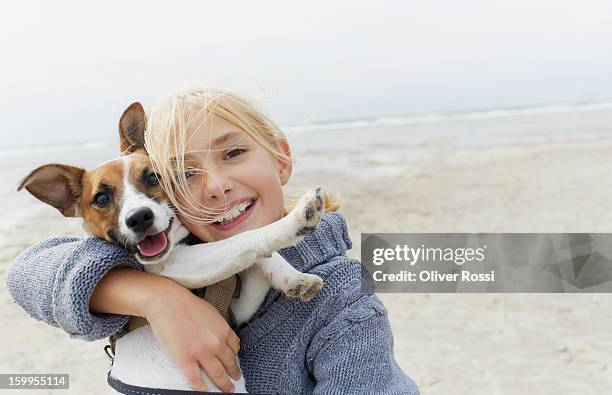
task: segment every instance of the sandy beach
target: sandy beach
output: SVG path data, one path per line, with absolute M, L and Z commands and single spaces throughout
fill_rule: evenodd
M 349 255 L 360 258 L 360 233 L 366 232 L 612 232 L 612 160 L 612 109 L 455 120 L 431 123 L 303 132 L 290 136 L 297 167 L 287 191 L 290 196 L 311 185 L 326 185 L 341 195 L 354 246 Z M 395 356 L 402 369 L 416 381 L 423 394 L 605 394 L 612 386 L 612 338 L 607 331 L 612 325 L 612 296 L 605 294 L 379 294 L 388 311 L 395 338 Z M 104 341 L 89 343 L 69 338 L 63 331 L 32 319 L 10 299 L 3 280 L 0 284 L 0 313 L 2 324 L 0 372 L 70 373 L 71 393 L 104 393 L 109 362 L 103 351 Z M 13 189 L 20 177 L 47 159 L 91 166 L 113 156 L 111 145 L 86 151 L 48 153 L 35 158 L 3 157 L 0 161 L 6 186 L 0 197 L 8 209 L 3 210 L 4 223 L 0 228 L 0 275 L 16 254 L 32 243 L 54 235 L 81 232 L 79 220 L 66 220 L 56 211 Z

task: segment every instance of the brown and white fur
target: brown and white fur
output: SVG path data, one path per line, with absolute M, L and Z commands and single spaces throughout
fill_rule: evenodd
M 86 231 L 109 242 L 121 244 L 144 265 L 146 271 L 166 276 L 190 289 L 208 286 L 238 273 L 241 279 L 240 297 L 232 302 L 231 309 L 238 324 L 246 322 L 257 310 L 271 286 L 289 297 L 307 301 L 317 295 L 323 284 L 321 277 L 297 271 L 274 251 L 293 245 L 314 230 L 326 208 L 327 196 L 319 189 L 306 193 L 291 212 L 280 220 L 257 230 L 248 231 L 224 240 L 189 246 L 180 243 L 189 233 L 179 220 L 158 183 L 145 150 L 143 137 L 146 119 L 141 104 L 133 103 L 122 115 L 119 126 L 122 156 L 107 162 L 90 171 L 63 164 L 46 164 L 34 170 L 24 178 L 18 189 L 25 188 L 38 199 L 53 206 L 67 217 L 83 217 Z M 190 390 L 190 385 L 174 361 L 170 358 L 147 325 L 128 333 L 117 341 L 111 376 L 127 384 L 147 387 Z M 154 256 L 144 256 L 138 246 L 147 238 L 165 238 L 167 243 L 163 251 Z M 246 392 L 244 378 L 233 382 L 237 392 Z M 219 390 L 202 371 L 206 385 L 213 391 Z

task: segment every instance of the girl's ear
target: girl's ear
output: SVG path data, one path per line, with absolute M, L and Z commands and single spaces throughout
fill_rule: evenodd
M 285 185 L 288 181 L 292 173 L 292 169 L 291 152 L 290 147 L 286 138 L 282 138 L 278 141 L 278 145 L 282 151 L 288 158 L 287 160 L 278 159 L 279 171 L 279 177 L 282 185 Z

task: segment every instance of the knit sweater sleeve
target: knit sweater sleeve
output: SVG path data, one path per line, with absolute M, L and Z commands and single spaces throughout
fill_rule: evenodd
M 316 353 L 310 364 L 310 369 L 315 378 L 316 384 L 313 393 L 318 394 L 403 394 L 418 395 L 419 391 L 415 383 L 401 370 L 393 356 L 393 337 L 384 307 L 374 295 L 363 295 L 359 300 L 346 308 L 321 330 L 313 343 Z
M 8 291 L 16 302 L 32 317 L 62 329 L 73 337 L 89 341 L 97 340 L 113 334 L 127 322 L 128 316 L 106 314 L 92 314 L 89 309 L 89 302 L 94 289 L 103 276 L 112 268 L 127 267 L 142 270 L 142 266 L 129 256 L 125 250 L 95 237 L 83 238 L 65 236 L 52 238 L 38 243 L 18 255 L 7 270 L 5 279 Z

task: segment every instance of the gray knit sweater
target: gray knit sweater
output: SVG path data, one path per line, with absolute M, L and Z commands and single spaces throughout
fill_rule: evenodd
M 314 233 L 294 246 L 280 251 L 287 261 L 301 271 L 316 274 L 324 279 L 325 285 L 320 294 L 309 303 L 290 300 L 271 289 L 257 314 L 247 324 L 236 331 L 241 341 L 240 359 L 248 390 L 255 393 L 419 394 L 416 385 L 398 366 L 393 356 L 393 340 L 385 308 L 375 295 L 363 293 L 360 286 L 360 263 L 343 255 L 351 245 L 345 220 L 339 213 L 325 215 Z M 114 333 L 127 322 L 128 316 L 90 314 L 88 303 L 95 285 L 111 268 L 128 267 L 143 270 L 123 249 L 96 238 L 57 237 L 36 244 L 18 256 L 6 273 L 7 288 L 15 300 L 33 317 L 63 329 L 73 337 L 91 341 L 106 337 Z

